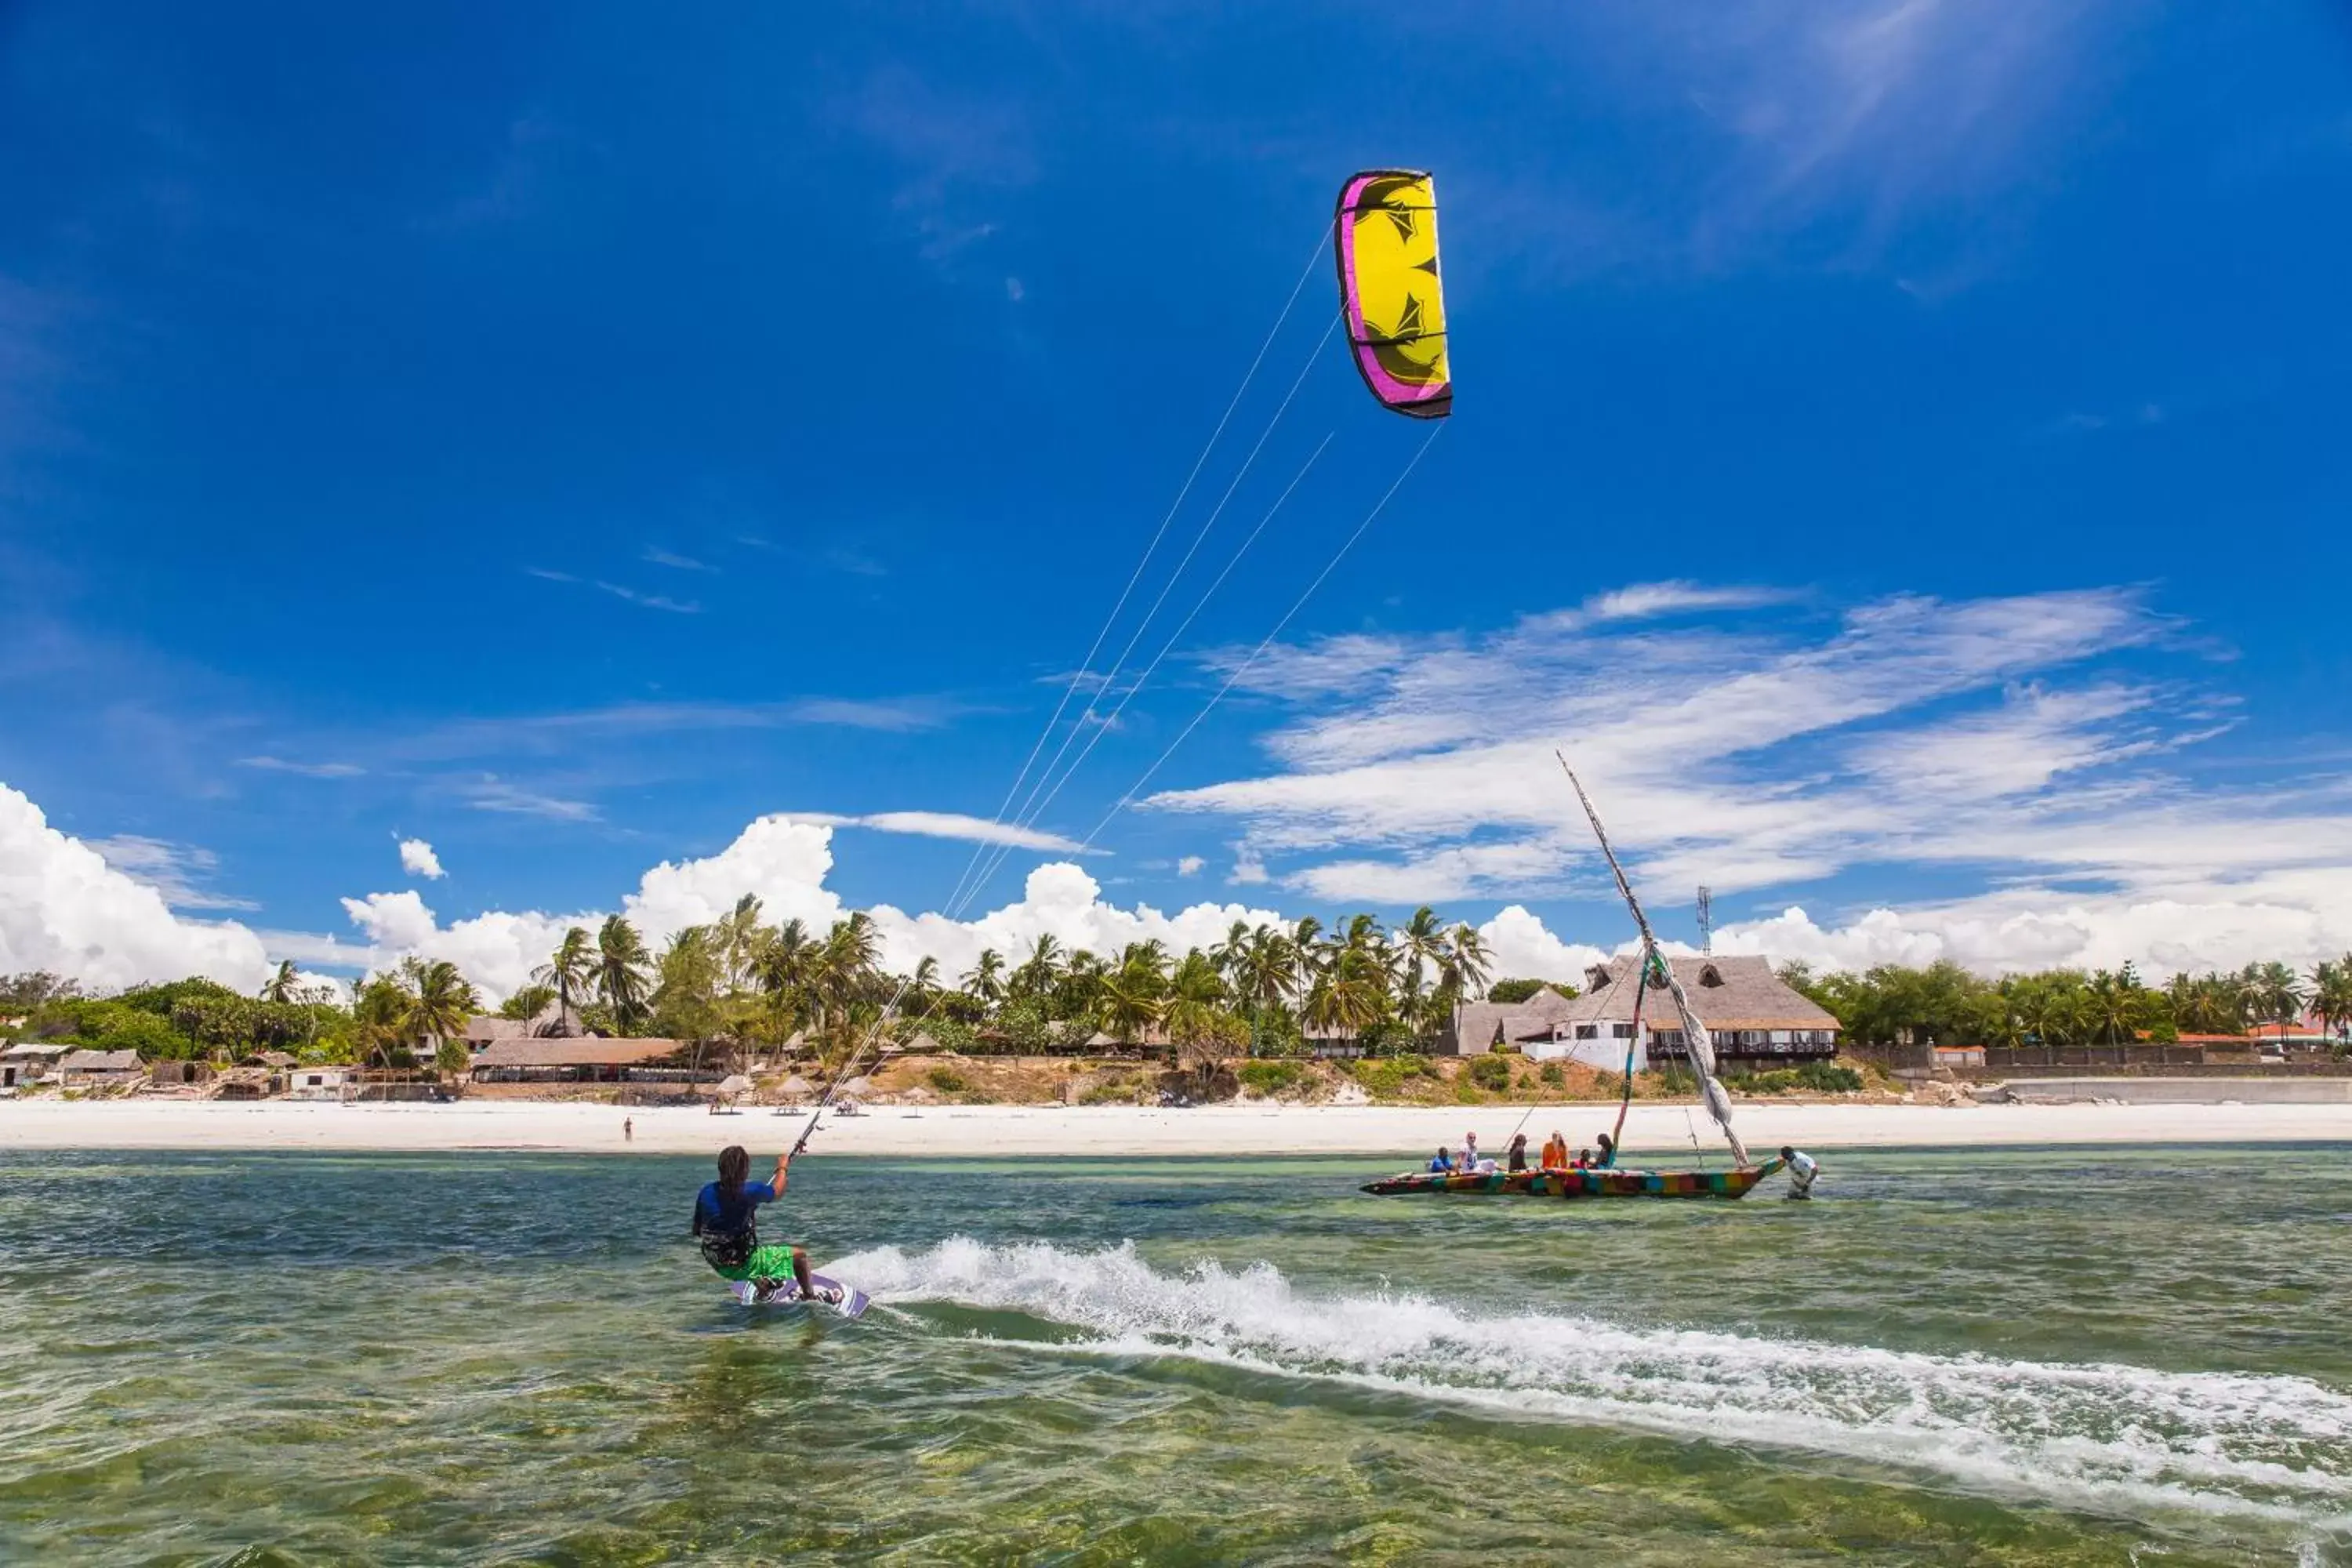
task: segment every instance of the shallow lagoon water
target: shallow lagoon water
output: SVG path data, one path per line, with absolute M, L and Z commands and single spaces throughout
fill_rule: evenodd
M 804 1161 L 772 1240 L 789 1231 L 882 1303 L 859 1324 L 735 1308 L 682 1236 L 707 1161 L 650 1156 L 10 1155 L 0 1174 L 0 1560 L 111 1563 L 1171 1562 L 2352 1563 L 2352 1341 L 2339 1312 L 2352 1262 L 2346 1149 L 1842 1153 L 1810 1205 L 1780 1202 L 1778 1179 L 1743 1203 L 1555 1205 L 1360 1195 L 1379 1161 Z

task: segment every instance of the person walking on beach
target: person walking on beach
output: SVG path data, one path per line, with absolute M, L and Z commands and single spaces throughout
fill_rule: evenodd
M 625 1143 L 633 1142 L 633 1118 L 625 1118 L 624 1130 Z
M 751 1282 L 761 1301 L 775 1294 L 788 1275 L 798 1286 L 803 1300 L 839 1301 L 841 1294 L 814 1288 L 804 1249 L 793 1245 L 761 1245 L 754 1220 L 759 1205 L 777 1201 L 785 1190 L 791 1154 L 780 1154 L 768 1183 L 749 1182 L 750 1156 L 741 1146 L 729 1146 L 718 1157 L 719 1179 L 702 1187 L 695 1206 L 691 1233 L 698 1238 L 705 1259 L 723 1279 Z

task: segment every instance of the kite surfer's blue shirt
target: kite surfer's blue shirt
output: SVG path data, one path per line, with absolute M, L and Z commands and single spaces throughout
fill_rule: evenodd
M 732 1236 L 751 1230 L 757 1205 L 777 1199 L 773 1187 L 767 1183 L 747 1182 L 731 1203 L 723 1195 L 719 1183 L 712 1182 L 702 1188 L 696 1204 L 696 1231 L 702 1235 Z

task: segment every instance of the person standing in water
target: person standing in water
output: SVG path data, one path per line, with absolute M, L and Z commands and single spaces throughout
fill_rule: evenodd
M 1811 1157 L 1790 1146 L 1783 1146 L 1780 1152 L 1789 1173 L 1789 1199 L 1809 1199 L 1811 1189 L 1818 1174 L 1818 1163 Z
M 780 1154 L 768 1183 L 750 1183 L 750 1156 L 741 1146 L 730 1146 L 718 1156 L 719 1179 L 700 1189 L 691 1226 L 706 1260 L 723 1279 L 751 1282 L 761 1301 L 773 1295 L 787 1276 L 797 1284 L 803 1300 L 838 1301 L 838 1292 L 820 1292 L 813 1283 L 805 1251 L 796 1245 L 761 1245 L 754 1220 L 759 1205 L 777 1201 L 786 1188 L 791 1154 Z

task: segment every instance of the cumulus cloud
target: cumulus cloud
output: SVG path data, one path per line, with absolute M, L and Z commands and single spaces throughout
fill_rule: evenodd
M 1206 866 L 1205 858 L 1198 855 L 1187 855 L 1179 858 L 1175 869 L 1179 878 L 1189 878 L 1196 875 Z
M 200 973 L 246 992 L 257 988 L 272 970 L 271 955 L 257 932 L 233 921 L 209 922 L 175 916 L 163 893 L 110 865 L 97 849 L 48 826 L 41 810 L 23 794 L 0 784 L 0 972 L 49 969 L 99 988 L 121 987 L 143 980 Z
M 401 867 L 410 874 L 432 879 L 441 879 L 446 874 L 432 844 L 420 838 L 401 839 L 398 846 Z

